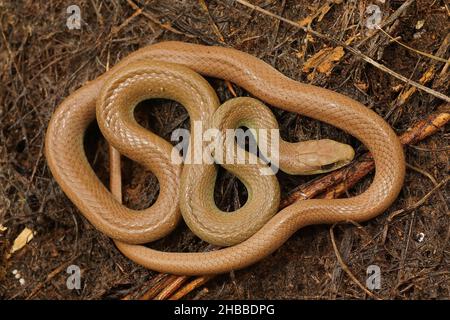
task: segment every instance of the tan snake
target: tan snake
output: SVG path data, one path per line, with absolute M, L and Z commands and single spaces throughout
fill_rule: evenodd
M 110 70 L 73 93 L 61 103 L 52 117 L 46 135 L 46 157 L 51 171 L 65 193 L 95 227 L 115 240 L 117 246 L 127 257 L 148 268 L 162 272 L 189 275 L 216 274 L 245 267 L 267 256 L 279 247 L 297 230 L 307 225 L 338 222 L 347 220 L 365 221 L 383 212 L 396 198 L 402 186 L 405 170 L 403 150 L 397 136 L 385 121 L 375 113 L 353 99 L 331 91 L 291 80 L 264 62 L 248 54 L 232 49 L 197 45 L 178 42 L 165 42 L 145 47 L 128 56 Z M 219 103 L 216 95 L 208 84 L 197 72 L 204 75 L 228 80 L 242 87 L 256 97 L 274 106 L 331 124 L 349 133 L 365 144 L 374 157 L 376 170 L 373 182 L 365 192 L 352 198 L 330 200 L 316 199 L 297 202 L 276 213 L 279 199 L 278 184 L 274 176 L 262 176 L 254 173 L 255 167 L 226 168 L 236 174 L 245 184 L 249 192 L 247 203 L 231 215 L 222 215 L 218 212 L 209 212 L 214 201 L 212 194 L 215 178 L 214 165 L 194 164 L 183 167 L 171 162 L 172 145 L 137 124 L 133 116 L 133 108 L 138 102 L 150 98 L 168 98 L 179 102 L 187 109 L 191 119 L 197 119 L 213 124 Z M 138 213 L 121 205 L 99 180 L 88 163 L 83 148 L 83 139 L 86 128 L 96 118 L 106 139 L 123 154 L 140 163 L 155 174 L 160 184 L 160 194 L 153 206 Z M 187 225 L 201 238 L 215 244 L 232 246 L 215 251 L 196 253 L 162 252 L 140 245 L 160 238 L 172 231 L 180 219 L 180 207 Z M 252 109 L 264 120 L 264 105 L 250 98 L 240 98 L 228 102 L 228 126 L 252 125 Z M 300 156 L 288 153 L 284 159 L 281 147 L 280 166 L 294 170 Z M 325 140 L 332 150 L 344 150 L 344 160 L 349 160 L 354 154 L 340 144 Z M 319 169 L 306 156 L 300 163 L 307 174 Z M 298 155 L 308 146 L 306 142 L 297 144 Z M 206 220 L 199 221 L 198 209 Z M 244 115 L 244 121 L 239 120 L 239 115 Z

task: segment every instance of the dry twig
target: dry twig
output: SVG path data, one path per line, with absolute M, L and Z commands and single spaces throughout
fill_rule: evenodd
M 332 244 L 336 257 L 340 265 L 343 270 L 352 280 L 359 287 L 368 295 L 373 298 L 378 300 L 382 300 L 380 298 L 371 292 L 363 285 L 361 283 L 353 274 L 350 270 L 349 268 L 343 260 L 335 242 L 334 231 L 335 224 L 333 225 L 332 225 L 329 231 Z

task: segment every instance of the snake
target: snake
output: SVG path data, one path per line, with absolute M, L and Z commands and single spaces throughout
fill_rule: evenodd
M 218 274 L 245 268 L 271 254 L 301 228 L 315 224 L 330 224 L 347 221 L 363 222 L 378 216 L 394 202 L 402 188 L 405 172 L 405 161 L 402 146 L 394 130 L 376 113 L 354 99 L 333 91 L 290 79 L 265 62 L 247 53 L 231 48 L 194 44 L 176 41 L 168 41 L 149 45 L 130 54 L 97 78 L 85 84 L 65 98 L 52 115 L 45 136 L 45 154 L 49 168 L 62 190 L 94 227 L 114 240 L 116 247 L 129 259 L 151 270 L 180 275 L 199 275 Z M 206 128 L 217 127 L 219 131 L 231 128 L 264 126 L 277 129 L 277 124 L 266 104 L 335 126 L 359 140 L 370 152 L 375 163 L 375 171 L 372 183 L 365 191 L 353 197 L 334 199 L 309 199 L 295 202 L 279 211 L 280 189 L 275 175 L 261 175 L 259 170 L 268 164 L 241 165 L 231 164 L 222 165 L 237 176 L 248 190 L 248 198 L 245 204 L 235 212 L 224 213 L 215 206 L 213 192 L 217 171 L 214 163 L 192 163 L 182 165 L 169 142 L 139 125 L 134 117 L 134 108 L 141 100 L 161 98 L 177 101 L 186 109 L 190 118 L 191 140 L 196 131 L 195 120 L 205 124 Z M 107 141 L 121 153 L 153 172 L 159 183 L 159 194 L 154 204 L 148 208 L 140 211 L 130 209 L 120 203 L 98 178 L 87 160 L 83 144 L 86 129 L 95 119 Z M 352 147 L 327 139 L 315 141 L 280 142 L 280 169 L 293 174 L 312 174 L 329 171 L 347 164 L 355 156 Z M 223 248 L 201 252 L 166 252 L 153 249 L 144 244 L 160 239 L 173 231 L 182 218 L 199 238 Z M 226 80 L 246 90 L 253 97 L 239 97 L 220 104 L 217 95 L 204 77 L 211 77 Z M 189 151 L 194 142 L 189 140 Z

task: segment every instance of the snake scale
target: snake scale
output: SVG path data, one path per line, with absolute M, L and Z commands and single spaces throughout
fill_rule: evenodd
M 167 273 L 189 275 L 216 274 L 246 267 L 267 256 L 279 247 L 297 230 L 308 225 L 340 222 L 348 220 L 365 221 L 378 215 L 391 205 L 401 190 L 405 172 L 405 162 L 402 147 L 395 133 L 381 117 L 353 99 L 329 90 L 298 82 L 288 78 L 261 60 L 235 49 L 199 45 L 173 41 L 149 45 L 131 54 L 105 73 L 74 92 L 61 103 L 51 118 L 46 134 L 45 153 L 51 172 L 65 193 L 95 227 L 113 239 L 121 252 L 134 261 L 150 269 Z M 231 214 L 223 214 L 214 204 L 213 193 L 216 171 L 214 164 L 178 164 L 171 161 L 172 144 L 138 125 L 133 115 L 135 105 L 144 99 L 163 98 L 179 101 L 189 113 L 193 132 L 193 120 L 219 126 L 221 130 L 227 128 L 268 126 L 277 129 L 276 121 L 268 114 L 268 108 L 261 102 L 252 98 L 238 98 L 230 100 L 221 106 L 214 91 L 201 75 L 228 80 L 243 88 L 256 98 L 273 106 L 327 123 L 341 129 L 360 140 L 369 150 L 373 156 L 376 168 L 373 182 L 365 192 L 354 197 L 342 199 L 314 199 L 296 202 L 278 212 L 279 186 L 275 176 L 256 174 L 261 165 L 224 165 L 225 169 L 235 173 L 248 189 L 248 199 L 244 206 Z M 155 174 L 160 185 L 160 194 L 152 206 L 140 212 L 122 206 L 100 181 L 88 163 L 83 146 L 83 138 L 88 125 L 96 119 L 106 139 L 123 154 L 136 161 Z M 320 141 L 320 148 L 312 142 L 288 143 L 280 141 L 280 168 L 286 172 L 305 174 L 321 172 L 322 165 L 333 164 L 332 169 L 348 163 L 353 156 L 353 150 L 347 146 L 327 139 Z M 227 248 L 205 252 L 161 252 L 142 245 L 165 236 L 173 230 L 181 218 L 180 211 L 189 228 L 202 239 Z M 323 149 L 329 162 L 320 162 L 317 149 Z

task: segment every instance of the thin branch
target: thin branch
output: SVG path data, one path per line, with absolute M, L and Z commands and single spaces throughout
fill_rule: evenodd
M 184 287 L 170 297 L 169 300 L 178 300 L 185 296 L 197 288 L 200 287 L 214 277 L 214 276 L 209 275 L 211 276 L 202 276 L 198 277 L 190 282 Z
M 176 276 L 176 278 L 159 293 L 154 299 L 157 300 L 164 300 L 168 298 L 173 295 L 176 290 L 190 277 L 187 276 Z
M 206 0 L 198 0 L 200 5 L 207 15 L 214 33 L 216 34 L 217 38 L 220 42 L 224 44 L 225 43 L 225 39 L 217 25 L 212 17 L 210 13 L 207 5 L 205 1 Z
M 381 28 L 380 27 L 376 28 L 378 29 L 385 35 L 393 41 L 406 48 L 407 49 L 412 51 L 416 53 L 437 61 L 445 63 L 447 63 L 447 59 L 442 58 L 425 52 L 415 49 L 399 41 Z
M 382 299 L 377 296 L 370 291 L 363 285 L 361 283 L 353 274 L 342 258 L 335 241 L 334 232 L 334 228 L 336 224 L 335 224 L 333 225 L 332 225 L 329 231 L 332 244 L 336 257 L 342 269 L 350 278 L 353 282 L 363 290 L 366 294 L 375 299 L 380 300 Z
M 172 32 L 176 34 L 184 35 L 188 37 L 193 38 L 194 36 L 187 34 L 184 33 L 172 27 L 170 23 L 164 23 L 160 22 L 158 18 L 154 17 L 153 15 L 146 11 L 142 11 L 142 15 L 143 15 L 148 19 L 160 27 L 168 31 Z M 127 3 L 135 10 L 140 10 L 140 7 L 137 5 L 131 0 L 127 0 Z
M 411 211 L 416 209 L 425 203 L 427 199 L 431 197 L 432 194 L 443 186 L 450 180 L 450 176 L 447 176 L 423 197 L 420 200 L 408 207 L 392 212 L 387 219 L 387 222 L 391 222 L 394 218 L 401 214 L 403 214 Z

